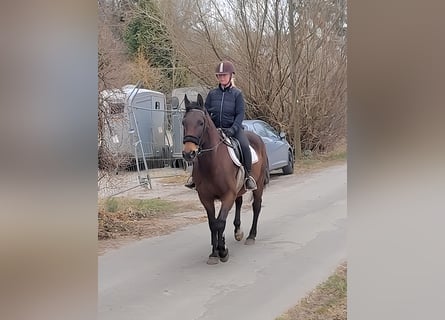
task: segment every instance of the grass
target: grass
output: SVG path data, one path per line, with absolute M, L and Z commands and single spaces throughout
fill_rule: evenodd
M 319 285 L 307 296 L 301 300 L 298 304 L 276 319 L 275 320 L 347 320 L 347 264 L 343 262 L 337 269 L 326 281 Z
M 138 212 L 141 214 L 146 216 L 151 214 L 162 213 L 166 213 L 173 212 L 177 209 L 177 205 L 175 202 L 161 199 L 157 198 L 153 199 L 134 199 L 122 197 L 112 197 L 114 198 L 109 198 L 99 201 L 99 208 L 111 213 L 122 212 Z
M 310 171 L 327 167 L 333 165 L 343 163 L 347 160 L 347 148 L 345 143 L 342 143 L 332 151 L 328 153 L 323 153 L 315 154 L 308 152 L 303 152 L 302 158 L 296 161 L 295 165 L 295 169 L 296 173 L 305 173 Z
M 103 199 L 99 200 L 98 207 L 98 239 L 105 239 L 114 238 L 117 236 L 126 236 L 140 233 L 140 229 L 139 222 L 143 220 L 148 221 L 162 216 L 165 217 L 182 210 L 185 205 L 184 203 L 166 200 L 158 198 L 152 199 L 134 199 L 123 197 L 112 197 L 114 198 Z

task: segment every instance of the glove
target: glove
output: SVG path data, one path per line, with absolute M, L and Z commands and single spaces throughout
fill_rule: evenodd
M 224 128 L 223 131 L 227 137 L 233 137 L 235 134 L 235 130 L 232 128 Z

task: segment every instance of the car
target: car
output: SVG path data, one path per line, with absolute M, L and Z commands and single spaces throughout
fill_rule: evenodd
M 269 124 L 264 121 L 257 119 L 253 120 L 244 120 L 242 123 L 245 130 L 251 131 L 259 135 L 265 143 L 267 156 L 269 161 L 269 172 L 274 170 L 281 169 L 284 175 L 292 174 L 294 171 L 294 151 L 292 147 L 286 139 L 284 132 L 279 133 Z

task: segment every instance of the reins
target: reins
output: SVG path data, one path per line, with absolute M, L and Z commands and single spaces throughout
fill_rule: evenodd
M 219 136 L 220 141 L 214 146 L 210 148 L 205 149 L 201 149 L 201 147 L 202 146 L 198 145 L 198 151 L 197 156 L 201 155 L 202 153 L 215 150 L 224 140 L 220 137 Z

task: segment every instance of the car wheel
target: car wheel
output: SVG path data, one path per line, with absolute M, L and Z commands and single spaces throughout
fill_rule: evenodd
M 289 149 L 288 154 L 288 162 L 287 166 L 283 167 L 282 170 L 284 175 L 292 174 L 294 171 L 294 158 L 292 153 Z

